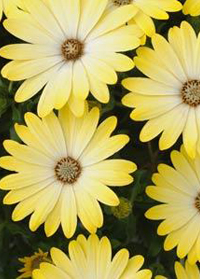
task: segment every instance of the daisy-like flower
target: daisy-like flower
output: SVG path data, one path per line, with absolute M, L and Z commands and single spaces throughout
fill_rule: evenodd
M 19 261 L 24 264 L 24 267 L 18 271 L 21 273 L 23 273 L 16 279 L 27 278 L 32 278 L 32 276 L 33 270 L 38 269 L 41 263 L 43 262 L 47 262 L 51 263 L 51 261 L 49 257 L 48 256 L 48 252 L 44 253 L 41 249 L 38 249 L 38 252 L 35 252 L 34 255 L 33 255 L 29 257 L 20 258 Z
M 69 238 L 74 234 L 77 224 L 77 216 L 79 217 L 84 227 L 91 233 L 95 233 L 97 228 L 101 227 L 103 223 L 103 215 L 98 201 L 111 206 L 117 206 L 119 203 L 118 196 L 106 186 L 122 186 L 130 184 L 134 179 L 129 174 L 136 170 L 136 165 L 130 161 L 119 159 L 107 159 L 122 148 L 128 143 L 129 139 L 128 135 L 122 135 L 110 136 L 115 128 L 118 120 L 113 116 L 108 118 L 97 127 L 99 119 L 99 108 L 93 108 L 89 113 L 86 108 L 83 116 L 79 118 L 75 117 L 69 109 L 64 107 L 59 113 L 58 118 L 53 112 L 42 119 L 31 113 L 26 113 L 25 118 L 26 126 L 16 124 L 15 129 L 18 135 L 26 145 L 20 144 L 12 140 L 8 140 L 4 141 L 4 148 L 13 156 L 5 156 L 0 159 L 0 166 L 6 169 L 17 172 L 17 173 L 6 176 L 0 182 L 0 188 L 6 190 L 12 190 L 4 197 L 4 204 L 10 204 L 19 203 L 15 208 L 11 217 L 15 221 L 21 220 L 32 213 L 29 225 L 31 230 L 35 231 L 41 224 L 45 222 L 45 231 L 47 236 L 54 234 L 61 223 L 65 236 Z
M 53 263 L 54 264 L 42 263 L 39 270 L 35 270 L 33 274 L 33 279 L 90 279 L 88 278 L 97 279 L 151 279 L 151 271 L 146 269 L 140 270 L 144 262 L 144 258 L 140 255 L 135 256 L 129 259 L 129 253 L 127 249 L 120 249 L 112 260 L 112 248 L 109 240 L 106 236 L 99 239 L 97 235 L 90 235 L 87 240 L 83 235 L 79 235 L 76 240 L 70 242 L 68 249 L 69 251 L 69 257 L 60 250 L 56 248 L 51 248 L 51 255 Z
M 130 4 L 134 7 L 134 14 L 131 10 L 130 13 L 132 13 L 132 18 L 129 23 L 135 23 L 146 35 L 151 37 L 155 32 L 155 26 L 152 18 L 160 20 L 165 20 L 169 19 L 169 16 L 167 12 L 176 12 L 181 10 L 182 9 L 182 5 L 179 1 L 175 0 L 150 0 L 152 1 L 146 0 L 109 0 L 107 9 L 112 10 L 118 7 Z
M 42 89 L 42 93 L 38 105 L 38 112 L 39 116 L 43 117 L 50 113 L 53 108 L 60 109 L 68 102 L 71 110 L 78 116 L 83 115 L 84 105 L 84 100 L 88 97 L 89 90 L 97 100 L 106 104 L 109 100 L 109 90 L 107 84 L 114 84 L 118 81 L 116 71 L 126 71 L 131 69 L 135 66 L 131 58 L 116 52 L 124 52 L 135 48 L 140 45 L 140 41 L 139 37 L 143 35 L 136 26 L 128 26 L 124 25 L 127 20 L 130 19 L 135 10 L 133 6 L 127 6 L 121 7 L 104 15 L 108 0 L 59 0 L 46 2 L 41 0 L 27 0 L 23 2 L 25 6 L 26 11 L 21 10 L 19 16 L 12 16 L 4 21 L 4 26 L 9 32 L 27 43 L 10 45 L 3 47 L 0 51 L 1 56 L 14 60 L 8 63 L 2 70 L 2 75 L 6 78 L 13 81 L 25 80 L 16 92 L 15 99 L 18 102 L 23 102 L 30 98 Z
M 197 265 L 190 265 L 188 261 L 185 262 L 185 267 L 183 267 L 181 263 L 177 262 L 175 264 L 175 268 L 176 278 L 179 279 L 200 279 L 200 271 Z
M 152 42 L 154 50 L 147 47 L 142 47 L 138 49 L 135 61 L 137 68 L 150 78 L 128 78 L 123 81 L 123 86 L 132 92 L 128 94 L 122 99 L 124 105 L 135 108 L 130 117 L 134 120 L 140 121 L 149 120 L 143 128 L 140 134 L 140 140 L 146 142 L 152 139 L 162 133 L 159 142 L 159 148 L 162 150 L 169 148 L 175 143 L 182 133 L 183 138 L 183 142 L 188 153 L 191 157 L 195 157 L 197 149 L 200 154 L 200 65 L 200 35 L 197 37 L 192 27 L 186 22 L 182 22 L 181 27 L 174 27 L 169 30 L 168 38 L 169 42 L 163 37 L 157 34 L 152 38 Z
M 183 13 L 187 15 L 190 14 L 192 16 L 196 16 L 200 15 L 200 2 L 199 0 L 193 1 L 195 0 L 186 0 L 183 6 Z
M 191 266 L 187 260 L 185 263 L 185 267 L 183 267 L 181 263 L 177 262 L 176 262 L 174 267 L 175 269 L 176 279 L 200 279 L 200 272 L 198 266 L 196 264 L 192 265 Z M 154 278 L 156 279 L 168 279 L 168 278 L 164 276 L 159 275 Z
M 160 220 L 164 219 L 159 226 L 157 232 L 160 235 L 167 235 L 164 244 L 164 249 L 167 251 L 177 247 L 177 254 L 179 258 L 183 258 L 188 255 L 189 264 L 193 264 L 200 259 L 200 157 L 198 154 L 195 159 L 192 159 L 188 156 L 183 147 L 181 147 L 181 152 L 173 151 L 171 154 L 171 158 L 174 168 L 164 164 L 160 164 L 158 167 L 158 173 L 153 175 L 152 180 L 155 186 L 148 186 L 146 190 L 147 195 L 153 199 L 162 203 L 162 204 L 153 207 L 148 210 L 145 215 L 148 218 L 154 220 Z

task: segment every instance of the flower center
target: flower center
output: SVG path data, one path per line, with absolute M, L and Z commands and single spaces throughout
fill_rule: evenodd
M 117 6 L 119 6 L 131 4 L 133 0 L 113 0 L 113 4 Z
M 200 213 L 200 192 L 195 199 L 195 203 L 194 203 L 196 210 L 197 208 Z
M 40 264 L 43 262 L 45 262 L 45 258 L 44 260 L 43 256 L 39 256 L 33 260 L 32 263 L 31 267 L 32 271 L 39 268 Z
M 55 168 L 55 173 L 58 180 L 64 183 L 73 184 L 77 180 L 81 173 L 81 167 L 79 162 L 68 156 L 69 157 L 62 158 L 57 164 Z
M 193 107 L 195 107 L 200 104 L 200 80 L 192 80 L 188 81 L 183 85 L 181 93 L 184 104 L 185 103 Z
M 61 49 L 62 51 L 63 57 L 64 55 L 65 60 L 69 61 L 72 60 L 76 60 L 81 57 L 83 53 L 84 45 L 79 41 L 75 39 L 67 39 L 62 45 Z

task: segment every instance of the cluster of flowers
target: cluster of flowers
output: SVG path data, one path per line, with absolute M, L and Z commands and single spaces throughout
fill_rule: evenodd
M 13 221 L 19 221 L 31 214 L 29 225 L 33 232 L 43 223 L 47 237 L 53 235 L 61 224 L 65 237 L 70 238 L 75 234 L 78 219 L 91 234 L 87 240 L 82 234 L 69 244 L 69 257 L 58 249 L 52 248 L 51 259 L 41 251 L 30 258 L 21 259 L 26 264 L 19 279 L 31 276 L 35 279 L 76 279 L 80 278 L 111 279 L 148 279 L 152 277 L 151 271 L 146 269 L 141 270 L 144 260 L 140 255 L 130 258 L 127 249 L 120 250 L 112 259 L 111 244 L 105 236 L 99 239 L 95 233 L 103 224 L 103 215 L 99 202 L 115 207 L 120 203 L 116 194 L 107 186 L 126 186 L 134 180 L 131 175 L 137 168 L 133 162 L 121 159 L 107 159 L 126 145 L 129 140 L 128 135 L 119 135 L 111 136 L 117 124 L 117 117 L 111 116 L 99 124 L 99 108 L 88 109 L 87 99 L 89 92 L 101 103 L 109 103 L 109 85 L 117 82 L 117 72 L 127 71 L 136 66 L 147 78 L 134 77 L 123 80 L 122 85 L 130 91 L 122 100 L 123 104 L 134 109 L 129 117 L 138 121 L 148 120 L 140 134 L 141 141 L 146 142 L 162 133 L 159 142 L 160 150 L 168 149 L 175 143 L 182 133 L 183 145 L 180 151 L 172 151 L 171 156 L 174 168 L 163 164 L 158 166 L 158 173 L 154 174 L 152 180 L 155 185 L 147 187 L 146 192 L 149 197 L 162 203 L 149 209 L 146 213 L 147 218 L 155 220 L 164 220 L 158 227 L 158 235 L 167 235 L 164 245 L 164 250 L 170 250 L 177 246 L 177 254 L 180 259 L 188 256 L 184 268 L 179 262 L 175 262 L 175 271 L 178 279 L 200 278 L 200 272 L 196 264 L 200 259 L 200 39 L 188 22 L 182 22 L 180 27 L 175 26 L 169 30 L 168 41 L 156 32 L 152 18 L 166 21 L 169 17 L 168 12 L 180 11 L 195 16 L 200 14 L 200 0 L 186 0 L 183 6 L 178 0 L 13 0 L 0 0 L 0 7 L 7 17 L 2 24 L 8 32 L 25 42 L 6 46 L 0 49 L 0 56 L 13 60 L 3 67 L 2 76 L 12 81 L 24 81 L 16 91 L 15 102 L 24 102 L 41 91 L 37 111 L 39 116 L 29 112 L 25 114 L 25 125 L 15 125 L 15 130 L 23 144 L 10 140 L 4 141 L 4 147 L 10 155 L 0 158 L 0 167 L 15 172 L 0 180 L 0 189 L 11 191 L 4 198 L 4 204 L 17 204 L 12 215 Z M 120 53 L 138 48 L 134 60 Z M 145 46 L 146 36 L 152 37 L 153 49 Z M 58 109 L 58 116 L 52 109 Z M 165 277 L 157 275 L 157 279 Z

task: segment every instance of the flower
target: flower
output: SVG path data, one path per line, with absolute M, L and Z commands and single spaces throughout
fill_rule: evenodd
M 133 5 L 134 10 L 129 12 L 132 13 L 132 18 L 129 23 L 133 23 L 138 25 L 138 26 L 146 35 L 151 37 L 151 36 L 155 34 L 155 27 L 154 23 L 152 19 L 153 18 L 161 20 L 166 20 L 170 17 L 169 16 L 167 12 L 174 12 L 178 11 L 182 9 L 182 5 L 179 1 L 175 0 L 156 0 L 152 1 L 144 0 L 109 0 L 107 9 L 112 10 L 120 6 L 121 6 L 129 4 Z
M 0 166 L 6 169 L 17 172 L 4 177 L 0 182 L 0 188 L 6 190 L 12 190 L 4 197 L 4 204 L 10 204 L 19 203 L 15 208 L 12 215 L 13 221 L 18 221 L 33 213 L 30 219 L 29 226 L 33 232 L 43 223 L 45 223 L 45 231 L 47 236 L 54 234 L 61 223 L 65 236 L 68 238 L 72 237 L 76 229 L 77 223 L 77 215 L 86 229 L 91 233 L 95 233 L 97 228 L 101 227 L 103 223 L 103 215 L 100 207 L 98 201 L 111 206 L 117 206 L 119 203 L 118 196 L 106 186 L 122 186 L 130 184 L 134 179 L 128 174 L 136 170 L 136 165 L 130 161 L 119 159 L 107 159 L 122 148 L 128 143 L 129 139 L 128 135 L 120 135 L 110 136 L 116 126 L 117 122 L 116 117 L 112 116 L 108 118 L 97 127 L 99 119 L 99 108 L 93 108 L 89 113 L 86 108 L 83 116 L 79 118 L 75 117 L 69 109 L 65 107 L 59 111 L 58 118 L 53 112 L 47 116 L 41 119 L 32 113 L 26 113 L 25 118 L 26 126 L 16 124 L 15 129 L 18 135 L 25 144 L 20 144 L 12 140 L 4 140 L 4 148 L 13 156 L 7 156 L 0 158 Z
M 32 277 L 33 270 L 38 269 L 40 265 L 40 263 L 44 262 L 48 262 L 51 263 L 51 261 L 48 256 L 48 252 L 44 253 L 41 249 L 38 249 L 38 252 L 35 252 L 33 256 L 21 258 L 18 260 L 24 264 L 24 267 L 18 271 L 22 273 L 18 278 L 19 279 L 24 278 L 28 278 Z
M 190 14 L 192 16 L 196 16 L 200 15 L 200 1 L 188 0 L 186 0 L 183 6 L 183 12 L 185 15 Z
M 108 0 L 96 1 L 98 0 L 75 0 L 71 1 L 67 0 L 59 0 L 46 2 L 41 0 L 27 0 L 22 3 L 24 3 L 26 11 L 21 10 L 19 16 L 11 16 L 4 21 L 4 26 L 9 32 L 27 43 L 4 46 L 0 51 L 1 56 L 13 60 L 3 67 L 2 72 L 3 77 L 13 81 L 25 80 L 16 92 L 15 99 L 18 102 L 23 102 L 29 99 L 42 89 L 42 93 L 38 105 L 38 113 L 41 118 L 47 115 L 55 108 L 60 109 L 68 102 L 71 110 L 78 116 L 83 115 L 84 105 L 84 100 L 88 97 L 89 90 L 97 100 L 106 104 L 109 100 L 109 92 L 107 84 L 114 84 L 118 81 L 116 71 L 128 71 L 134 67 L 133 60 L 124 55 L 116 52 L 122 52 L 134 49 L 140 45 L 140 41 L 138 31 L 135 26 L 124 26 L 125 22 L 131 17 L 134 12 L 134 7 L 130 6 L 121 7 L 104 15 Z
M 175 267 L 176 279 L 200 279 L 200 272 L 196 264 L 192 265 L 191 266 L 187 260 L 185 263 L 185 269 L 180 262 L 175 262 Z M 158 275 L 154 278 L 157 279 L 167 279 L 167 277 L 159 275 Z
M 200 36 L 197 37 L 192 27 L 186 22 L 182 22 L 181 27 L 174 27 L 170 29 L 168 36 L 169 42 L 163 37 L 157 34 L 152 38 L 153 50 L 147 47 L 142 47 L 138 49 L 135 63 L 139 70 L 150 78 L 137 77 L 135 78 L 130 78 L 123 80 L 124 87 L 132 91 L 122 99 L 123 104 L 130 107 L 136 107 L 130 116 L 132 119 L 140 121 L 149 120 L 143 128 L 140 134 L 140 140 L 144 142 L 148 141 L 157 136 L 162 132 L 159 142 L 159 148 L 162 150 L 169 148 L 175 143 L 181 134 L 183 135 L 183 142 L 189 155 L 194 158 L 196 154 L 196 150 L 200 153 L 200 127 L 199 123 L 200 119 L 200 59 L 199 55 L 200 47 Z
M 129 259 L 129 253 L 127 249 L 120 249 L 112 260 L 112 250 L 110 240 L 106 237 L 102 237 L 100 240 L 97 235 L 90 235 L 87 240 L 83 235 L 79 235 L 76 240 L 70 242 L 68 247 L 69 253 L 69 257 L 60 250 L 56 248 L 51 248 L 51 256 L 54 264 L 42 263 L 39 270 L 35 270 L 33 274 L 33 279 L 38 279 L 42 278 L 47 279 L 86 279 L 90 278 L 99 279 L 137 279 L 141 278 L 146 279 L 151 279 L 151 271 L 146 269 L 140 270 L 144 262 L 144 258 L 140 255 L 135 256 Z
M 157 233 L 162 236 L 167 235 L 164 244 L 164 248 L 167 252 L 177 246 L 177 254 L 179 258 L 183 258 L 188 255 L 189 264 L 195 264 L 196 261 L 200 260 L 200 251 L 199 247 L 200 243 L 200 157 L 198 154 L 195 159 L 191 159 L 187 154 L 183 146 L 180 151 L 172 151 L 171 158 L 174 168 L 164 164 L 160 164 L 158 167 L 158 173 L 153 175 L 152 180 L 155 185 L 146 187 L 146 194 L 153 199 L 162 203 L 151 208 L 145 213 L 146 217 L 152 220 L 160 220 L 164 219 L 158 227 Z
M 119 200 L 120 202 L 118 206 L 112 207 L 111 206 L 111 211 L 114 216 L 119 219 L 122 219 L 127 217 L 131 214 L 132 210 L 132 203 L 127 199 L 123 197 L 120 197 Z
M 190 265 L 187 260 L 185 263 L 185 268 L 180 264 L 182 263 L 176 262 L 175 265 L 175 271 L 177 279 L 200 279 L 200 272 L 198 267 L 196 266 L 198 265 Z

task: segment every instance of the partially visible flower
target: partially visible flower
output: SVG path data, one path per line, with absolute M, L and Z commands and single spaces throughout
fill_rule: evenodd
M 122 219 L 128 217 L 132 211 L 132 203 L 127 199 L 123 197 L 120 197 L 119 200 L 119 205 L 115 207 L 111 207 L 111 211 L 114 216 L 119 219 Z
M 151 36 L 155 34 L 155 26 L 153 21 L 152 18 L 161 20 L 165 20 L 169 19 L 169 16 L 167 12 L 174 12 L 178 11 L 182 9 L 182 5 L 179 1 L 175 0 L 155 0 L 151 1 L 147 0 L 109 0 L 107 8 L 108 10 L 112 10 L 120 6 L 122 6 L 130 4 L 135 8 L 129 12 L 132 13 L 132 19 L 128 22 L 136 24 L 146 35 L 151 37 Z
M 23 258 L 19 258 L 19 261 L 24 264 L 24 267 L 19 270 L 20 273 L 23 273 L 16 279 L 27 278 L 32 278 L 32 274 L 35 269 L 38 269 L 41 263 L 46 262 L 50 263 L 52 262 L 50 258 L 48 256 L 48 252 L 44 253 L 41 249 L 38 249 L 38 252 L 35 252 L 34 255 L 27 257 L 27 256 Z
M 186 0 L 183 6 L 183 13 L 187 15 L 188 14 L 190 14 L 192 16 L 196 16 L 200 15 L 200 1 L 198 0 L 194 1 L 196 0 Z
M 175 262 L 175 266 L 174 267 L 175 269 L 176 279 L 200 279 L 200 271 L 197 265 L 196 264 L 190 265 L 188 261 L 185 262 L 185 267 L 180 263 L 179 262 Z M 158 275 L 154 278 L 157 279 L 168 279 L 167 277 L 159 275 Z
M 0 184 L 0 188 L 6 190 L 11 190 L 4 198 L 4 204 L 13 204 L 18 203 L 13 212 L 12 217 L 13 221 L 19 221 L 31 214 L 29 226 L 32 231 L 36 231 L 41 224 L 45 223 L 45 231 L 48 236 L 54 235 L 61 223 L 65 236 L 68 238 L 72 237 L 77 227 L 77 218 L 78 216 L 83 225 L 89 232 L 93 233 L 103 225 L 103 215 L 99 202 L 112 206 L 117 206 L 119 202 L 117 195 L 107 186 L 124 186 L 129 184 L 133 181 L 133 177 L 129 174 L 136 170 L 136 165 L 130 161 L 119 159 L 107 159 L 123 148 L 128 142 L 130 138 L 126 135 L 111 135 L 116 127 L 117 123 L 116 117 L 112 116 L 106 119 L 98 127 L 99 117 L 99 109 L 96 107 L 89 111 L 86 105 L 83 116 L 78 118 L 66 107 L 59 111 L 58 118 L 53 112 L 47 116 L 41 119 L 32 113 L 26 113 L 24 118 L 27 126 L 15 124 L 15 129 L 18 135 L 25 144 L 20 144 L 12 140 L 8 140 L 4 141 L 4 148 L 12 155 L 0 158 L 0 166 L 11 171 L 18 172 L 9 175 L 1 179 Z
M 90 279 L 88 278 L 97 279 L 150 279 L 152 275 L 151 271 L 147 269 L 140 270 L 144 262 L 144 258 L 140 255 L 135 256 L 129 259 L 129 253 L 127 249 L 122 249 L 112 258 L 112 248 L 109 240 L 106 236 L 99 239 L 97 235 L 90 235 L 87 240 L 83 235 L 79 235 L 77 240 L 71 241 L 68 248 L 69 252 L 69 257 L 60 250 L 56 248 L 51 248 L 51 255 L 53 264 L 47 263 L 43 263 L 40 265 L 40 269 L 34 271 L 33 276 L 34 279 L 42 279 L 40 278 L 49 279 Z
M 177 247 L 177 254 L 179 258 L 184 258 L 186 255 L 190 264 L 194 264 L 200 260 L 200 155 L 197 155 L 195 159 L 191 159 L 187 154 L 183 146 L 180 152 L 172 150 L 171 158 L 174 168 L 165 164 L 160 164 L 158 167 L 158 172 L 153 175 L 152 180 L 155 185 L 146 187 L 146 194 L 153 199 L 161 203 L 149 209 L 145 214 L 148 219 L 155 220 L 163 220 L 158 227 L 157 233 L 162 236 L 167 235 L 164 242 L 164 249 L 167 251 Z
M 141 131 L 140 136 L 140 141 L 147 142 L 161 134 L 159 141 L 159 147 L 161 151 L 170 148 L 178 139 L 182 135 L 184 145 L 190 157 L 195 158 L 196 152 L 200 152 L 200 58 L 200 35 L 196 36 L 195 32 L 190 24 L 184 21 L 179 28 L 176 26 L 170 29 L 168 35 L 169 42 L 162 36 L 158 34 L 154 35 L 152 39 L 152 43 L 154 50 L 148 47 L 140 47 L 137 51 L 137 56 L 134 60 L 137 68 L 149 78 L 143 77 L 134 77 L 123 80 L 122 84 L 131 92 L 122 99 L 123 104 L 134 109 L 130 115 L 133 120 L 140 121 L 148 120 Z
M 22 3 L 25 5 L 25 11 L 21 10 L 18 16 L 12 14 L 3 22 L 4 26 L 10 33 L 24 41 L 25 43 L 4 46 L 0 51 L 2 57 L 13 60 L 4 66 L 2 70 L 2 75 L 6 78 L 13 81 L 18 81 L 25 80 L 16 92 L 15 99 L 18 102 L 23 102 L 29 99 L 42 90 L 42 94 L 39 100 L 38 107 L 38 112 L 39 116 L 43 117 L 49 114 L 54 108 L 60 110 L 67 102 L 70 108 L 77 117 L 83 115 L 84 107 L 84 102 L 90 91 L 99 102 L 108 103 L 110 98 L 108 84 L 114 84 L 118 81 L 116 72 L 123 72 L 132 69 L 134 66 L 133 60 L 120 52 L 123 52 L 134 49 L 140 45 L 140 37 L 143 35 L 136 26 L 125 26 L 126 20 L 130 19 L 131 15 L 134 11 L 134 7 L 130 6 L 121 7 L 104 15 L 108 0 L 103 0 L 99 1 L 95 0 L 75 0 L 71 1 L 65 0 L 48 1 L 36 0 L 27 0 Z
M 185 268 L 181 263 L 177 262 L 175 264 L 175 268 L 176 278 L 179 279 L 200 279 L 200 271 L 197 265 L 196 264 L 192 265 L 191 266 L 187 260 L 185 263 Z

